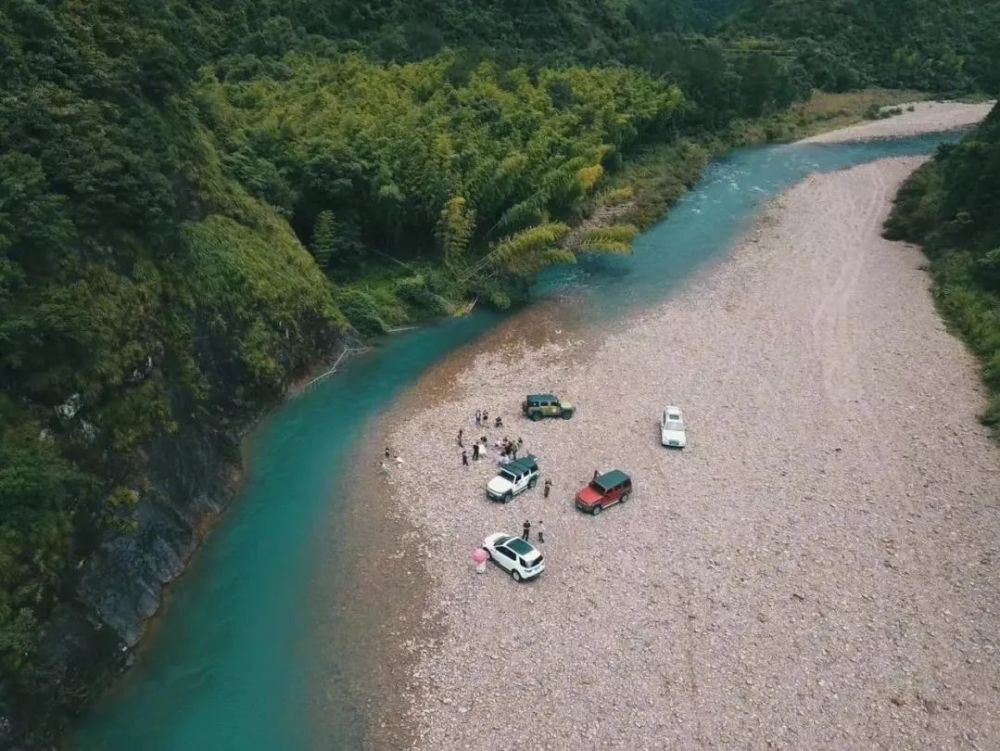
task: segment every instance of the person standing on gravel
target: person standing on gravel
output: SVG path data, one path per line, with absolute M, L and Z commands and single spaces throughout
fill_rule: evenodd
M 460 447 L 463 447 L 463 429 L 460 428 L 457 435 L 457 442 Z
M 472 457 L 474 461 L 478 461 L 480 457 L 480 444 L 477 442 L 473 444 L 473 455 Z
M 475 422 L 477 427 L 482 425 L 481 424 L 481 420 L 482 416 L 481 410 L 477 409 L 475 413 Z
M 469 461 L 467 451 L 463 450 L 461 455 L 462 465 L 468 467 L 469 465 Z
M 522 540 L 528 541 L 530 536 L 530 532 L 531 524 L 529 520 L 525 520 L 523 526 Z
M 544 483 L 543 490 L 543 497 L 548 498 L 550 494 L 552 483 L 551 479 L 546 479 Z
M 537 524 L 537 529 L 536 529 L 538 541 L 540 543 L 544 543 L 544 534 L 543 521 L 539 520 Z

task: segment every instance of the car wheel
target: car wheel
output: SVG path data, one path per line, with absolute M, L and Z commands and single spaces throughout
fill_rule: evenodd
M 512 492 L 508 491 L 504 496 L 504 503 L 508 503 L 512 500 L 513 496 Z
M 563 419 L 568 420 L 572 418 L 574 413 L 572 412 L 574 411 L 564 411 L 561 415 Z
M 531 413 L 530 417 L 532 421 L 539 421 L 542 417 L 542 415 L 537 411 Z
M 511 574 L 512 577 L 515 582 L 520 582 L 521 580 L 521 576 L 519 572 L 515 569 L 512 569 Z
M 620 502 L 623 503 L 627 502 L 631 493 L 623 493 L 620 499 Z
M 533 489 L 537 484 L 537 478 L 533 478 L 529 481 L 528 485 L 529 489 Z
M 592 510 L 592 514 L 595 516 L 599 515 L 603 510 L 603 508 L 600 504 L 596 504 Z

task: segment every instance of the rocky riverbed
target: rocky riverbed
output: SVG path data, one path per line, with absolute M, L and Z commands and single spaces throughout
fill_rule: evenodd
M 1000 737 L 1000 647 L 995 630 L 1000 611 L 1000 453 L 976 418 L 986 403 L 974 360 L 935 313 L 919 250 L 881 239 L 881 226 L 897 188 L 921 160 L 907 157 L 808 178 L 781 196 L 727 261 L 695 278 L 681 294 L 608 330 L 557 327 L 559 318 L 532 312 L 509 321 L 488 346 L 461 351 L 428 375 L 418 390 L 434 400 L 409 399 L 382 423 L 380 435 L 404 461 L 382 477 L 389 507 L 410 529 L 396 546 L 420 596 L 383 626 L 408 658 L 386 667 L 396 694 L 406 699 L 406 737 L 417 749 L 531 745 L 542 748 L 990 748 Z M 461 465 L 455 434 L 522 437 L 554 488 L 548 500 L 538 487 L 504 506 L 486 501 L 483 490 L 496 464 Z M 523 520 L 544 521 L 547 570 L 537 582 L 518 585 L 494 567 L 477 576 L 470 553 L 492 531 L 520 532 Z M 614 466 L 632 473 L 636 490 L 630 503 L 593 518 L 574 509 L 571 496 L 594 472 Z M 551 390 L 579 404 L 576 418 L 532 423 L 517 415 L 525 393 Z M 665 403 L 683 406 L 689 426 L 689 448 L 673 453 L 658 446 L 657 417 Z M 483 407 L 504 418 L 504 429 L 477 430 L 472 415 Z M 374 738 L 383 737 L 394 717 L 376 716 Z
M 923 101 L 883 108 L 883 110 L 900 110 L 899 114 L 892 115 L 882 119 L 865 122 L 820 134 L 804 139 L 801 143 L 840 143 L 912 136 L 971 127 L 983 120 L 996 102 L 967 103 L 943 101 Z

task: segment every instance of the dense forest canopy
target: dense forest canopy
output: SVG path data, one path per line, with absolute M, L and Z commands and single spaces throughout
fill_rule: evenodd
M 336 221 L 335 251 L 327 264 L 343 276 L 370 246 L 402 255 L 438 254 L 439 216 L 451 199 L 461 198 L 473 220 L 466 244 L 483 247 L 543 222 L 576 219 L 606 166 L 615 164 L 633 144 L 669 138 L 677 128 L 684 102 L 681 91 L 638 70 L 625 68 L 498 69 L 493 63 L 481 63 L 469 71 L 452 53 L 417 63 L 381 67 L 355 54 L 334 59 L 295 55 L 285 59 L 283 75 L 224 84 L 212 75 L 198 84 L 197 95 L 222 134 L 232 172 L 257 195 L 283 211 L 304 238 L 313 238 L 318 217 L 326 212 Z
M 1000 2 L 975 0 L 767 0 L 748 0 L 740 4 L 735 17 L 726 24 L 727 36 L 756 35 L 778 39 L 792 49 L 816 86 L 837 91 L 874 85 L 942 92 L 960 92 L 972 90 L 996 92 L 1000 87 Z
M 72 617 L 100 628 L 91 603 L 81 602 L 80 578 L 109 545 L 124 538 L 143 540 L 142 504 L 157 493 L 162 458 L 189 444 L 233 445 L 240 428 L 281 396 L 291 379 L 328 352 L 349 328 L 378 333 L 390 317 L 448 310 L 448 299 L 472 293 L 503 306 L 528 274 L 548 263 L 572 262 L 579 251 L 625 251 L 636 228 L 625 225 L 573 234 L 569 227 L 594 207 L 628 192 L 606 190 L 606 182 L 638 148 L 718 133 L 736 119 L 774 114 L 818 86 L 837 90 L 870 83 L 948 91 L 996 90 L 1000 68 L 997 2 L 709 0 L 6 0 L 0 11 L 0 735 L 37 726 L 34 743 L 51 736 L 62 713 L 88 700 L 94 678 L 67 662 L 54 625 Z M 391 277 L 368 290 L 351 283 L 380 275 Z M 388 276 L 403 262 L 411 271 Z

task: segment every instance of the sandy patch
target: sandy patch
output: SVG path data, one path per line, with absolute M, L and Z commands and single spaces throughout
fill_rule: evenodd
M 978 103 L 942 102 L 917 102 L 899 105 L 903 112 L 883 120 L 870 121 L 803 139 L 800 143 L 839 143 L 904 137 L 959 129 L 977 124 L 989 113 L 995 102 Z M 913 106 L 913 111 L 906 110 Z
M 420 385 L 439 396 L 428 406 L 412 402 L 393 415 L 390 442 L 407 462 L 391 470 L 387 489 L 414 529 L 399 543 L 407 568 L 418 566 L 429 589 L 429 606 L 406 616 L 410 663 L 394 683 L 408 701 L 416 748 L 667 748 L 991 748 L 1000 736 L 1000 649 L 996 626 L 1000 611 L 1000 454 L 976 419 L 986 401 L 972 356 L 945 329 L 932 306 L 920 251 L 881 239 L 880 228 L 899 184 L 922 160 L 909 157 L 808 178 L 779 198 L 730 259 L 693 281 L 684 292 L 605 333 L 587 328 L 538 342 L 530 315 L 505 325 L 493 350 L 463 349 Z M 547 501 L 537 488 L 505 506 L 488 502 L 482 492 L 493 466 L 461 467 L 455 435 L 460 426 L 469 434 L 522 436 L 555 488 Z M 475 575 L 470 553 L 486 534 L 500 530 L 516 533 L 525 519 L 545 521 L 547 572 L 535 583 L 518 585 L 495 568 Z M 571 497 L 597 467 L 629 470 L 637 485 L 632 501 L 592 519 L 573 508 Z M 517 416 L 524 393 L 550 389 L 578 403 L 578 417 L 534 424 Z M 681 404 L 690 425 L 688 449 L 671 453 L 658 446 L 656 420 L 664 403 Z M 507 428 L 477 432 L 471 418 L 479 406 L 503 416 Z

